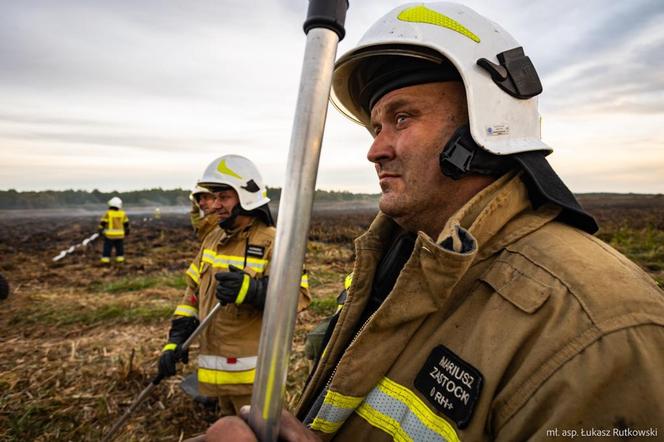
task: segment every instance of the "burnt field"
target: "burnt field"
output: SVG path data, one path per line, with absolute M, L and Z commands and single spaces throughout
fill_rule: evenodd
M 185 214 L 163 214 L 160 219 L 133 216 L 131 234 L 125 242 L 127 262 L 104 267 L 98 263 L 101 247 L 100 241 L 81 249 L 57 263 L 52 262 L 53 256 L 95 232 L 98 216 L 43 217 L 0 217 L 0 271 L 10 282 L 11 294 L 0 304 L 0 441 L 65 441 L 98 440 L 147 384 L 156 372 L 156 362 L 167 335 L 170 316 L 184 288 L 183 273 L 196 253 L 198 244 Z M 369 209 L 351 211 L 327 210 L 317 212 L 312 222 L 306 259 L 313 301 L 309 309 L 299 315 L 288 381 L 287 403 L 293 407 L 311 365 L 304 355 L 304 337 L 321 319 L 334 311 L 336 296 L 342 288 L 343 277 L 351 271 L 353 262 L 352 240 L 368 226 L 375 212 Z M 602 228 L 597 235 L 640 264 L 664 287 L 664 196 L 583 195 L 581 201 L 598 219 Z M 215 419 L 215 413 L 196 404 L 178 388 L 183 375 L 192 372 L 195 364 L 189 363 L 176 377 L 165 380 L 137 411 L 116 439 L 126 441 L 169 441 L 185 439 L 201 432 Z M 196 349 L 194 344 L 190 359 L 195 361 Z

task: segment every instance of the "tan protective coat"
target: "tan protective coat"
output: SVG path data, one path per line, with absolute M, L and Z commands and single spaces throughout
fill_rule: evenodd
M 207 234 L 211 232 L 219 223 L 221 219 L 218 215 L 208 215 L 201 217 L 201 212 L 197 205 L 192 203 L 192 207 L 190 211 L 190 220 L 193 228 L 199 240 L 203 240 Z
M 391 219 L 380 213 L 367 232 L 356 240 L 356 262 L 348 298 L 326 352 L 304 392 L 298 415 L 302 420 L 314 401 L 313 393 L 327 383 L 336 367 L 329 389 L 344 396 L 364 398 L 384 376 L 411 391 L 425 406 L 418 413 L 441 417 L 452 431 L 447 440 L 541 440 L 564 430 L 589 431 L 593 429 L 648 429 L 664 423 L 664 296 L 653 280 L 633 263 L 597 238 L 555 221 L 559 208 L 547 205 L 534 210 L 529 203 L 526 189 L 520 177 L 505 176 L 474 197 L 449 220 L 436 241 L 420 231 L 413 251 L 389 296 L 352 342 L 357 321 L 369 297 L 374 272 L 387 243 L 400 229 Z M 431 401 L 413 385 L 432 349 L 442 344 L 482 374 L 484 382 L 469 423 L 463 430 L 433 406 Z M 336 432 L 318 432 L 323 439 L 345 441 L 392 441 L 393 435 L 358 415 L 359 405 Z M 460 243 L 457 227 L 464 229 L 476 240 L 472 250 L 461 254 L 438 245 L 449 236 L 458 251 Z
M 216 282 L 214 276 L 217 272 L 228 271 L 228 267 L 210 263 L 205 257 L 205 250 L 212 251 L 218 256 L 232 256 L 239 257 L 240 261 L 233 264 L 254 277 L 268 276 L 270 272 L 270 261 L 276 229 L 266 225 L 255 217 L 248 226 L 230 231 L 226 231 L 218 227 L 214 228 L 204 239 L 200 250 L 192 264 L 198 268 L 199 276 L 198 284 L 191 276 L 187 278 L 188 287 L 180 305 L 187 305 L 198 309 L 199 318 L 205 318 L 217 302 L 215 294 Z M 257 356 L 259 339 L 261 330 L 262 312 L 249 305 L 228 304 L 221 309 L 208 327 L 201 333 L 199 354 L 219 356 L 226 358 L 244 358 Z M 243 395 L 251 393 L 252 383 L 218 385 L 201 382 L 199 370 L 199 381 L 201 394 L 208 396 Z M 262 258 L 247 255 L 247 251 L 250 246 L 263 248 L 264 252 L 262 257 L 266 262 L 262 270 L 251 262 Z M 303 276 L 303 286 L 301 287 L 299 309 L 305 308 L 310 301 L 308 285 L 304 283 L 307 276 Z M 241 260 L 247 256 L 246 268 Z

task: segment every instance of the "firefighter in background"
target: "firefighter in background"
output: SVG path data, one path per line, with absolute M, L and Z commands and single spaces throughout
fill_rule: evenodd
M 212 209 L 211 205 L 214 200 L 214 195 L 207 189 L 201 186 L 197 183 L 190 194 L 189 198 L 192 204 L 190 215 L 191 224 L 199 240 L 203 240 L 207 234 L 217 226 L 221 220 L 218 214 L 212 213 Z
M 241 406 L 249 404 L 254 380 L 260 334 L 270 269 L 270 261 L 276 231 L 269 207 L 266 189 L 255 165 L 246 158 L 235 155 L 226 155 L 215 160 L 208 166 L 199 183 L 214 197 L 208 207 L 209 213 L 218 216 L 221 221 L 204 238 L 199 252 L 187 271 L 187 289 L 174 314 L 168 340 L 159 361 L 159 372 L 162 377 L 175 375 L 177 361 L 188 362 L 188 353 L 179 349 L 200 323 L 198 318 L 205 318 L 218 302 L 224 306 L 200 335 L 200 349 L 198 359 L 198 378 L 199 392 L 202 396 L 218 398 L 221 416 L 236 414 Z M 303 309 L 310 301 L 306 272 L 302 275 L 299 309 Z
M 126 214 L 122 209 L 122 201 L 119 197 L 115 196 L 108 201 L 109 208 L 101 219 L 99 229 L 104 238 L 103 250 L 101 259 L 101 263 L 106 264 L 110 263 L 112 249 L 115 248 L 115 261 L 122 264 L 125 260 L 123 242 L 125 236 L 129 234 L 129 220 Z

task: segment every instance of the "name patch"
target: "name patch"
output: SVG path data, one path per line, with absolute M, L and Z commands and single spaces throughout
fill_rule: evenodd
M 256 245 L 253 245 L 249 244 L 247 248 L 246 253 L 249 257 L 250 256 L 262 258 L 265 252 L 265 247 Z
M 417 390 L 438 410 L 455 422 L 460 429 L 466 428 L 471 419 L 476 401 L 479 397 L 483 382 L 483 376 L 477 369 L 460 358 L 445 346 L 441 345 L 433 349 L 426 362 L 419 372 L 414 383 Z

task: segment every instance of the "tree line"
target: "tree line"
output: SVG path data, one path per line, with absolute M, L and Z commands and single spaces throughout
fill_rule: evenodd
M 168 189 L 155 188 L 124 192 L 103 192 L 96 189 L 91 191 L 79 190 L 73 190 L 55 191 L 51 190 L 41 191 L 17 191 L 13 189 L 5 190 L 0 190 L 0 209 L 36 209 L 86 207 L 94 208 L 105 205 L 109 199 L 115 196 L 119 196 L 126 206 L 167 206 L 188 205 L 189 190 L 181 189 Z M 373 199 L 378 196 L 374 194 L 357 194 L 345 191 L 333 191 L 317 190 L 315 194 L 315 201 L 342 201 L 368 199 Z M 279 201 L 281 194 L 281 188 L 268 188 L 268 196 L 273 201 Z

